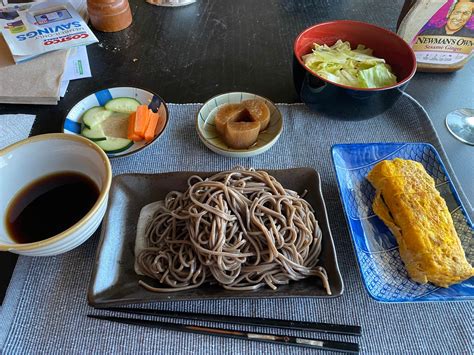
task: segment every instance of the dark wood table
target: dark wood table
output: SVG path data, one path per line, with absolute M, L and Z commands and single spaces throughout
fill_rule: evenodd
M 267 97 L 276 102 L 292 103 L 299 101 L 293 86 L 291 64 L 293 41 L 302 30 L 316 23 L 339 19 L 349 19 L 369 22 L 394 31 L 404 0 L 382 2 L 375 0 L 300 0 L 296 1 L 280 0 L 199 0 L 194 4 L 179 8 L 166 8 L 149 5 L 142 0 L 130 0 L 134 19 L 132 26 L 121 32 L 108 34 L 95 32 L 101 43 L 88 46 L 88 52 L 93 74 L 93 78 L 70 82 L 66 97 L 56 106 L 0 105 L 0 113 L 26 113 L 38 115 L 31 134 L 61 131 L 65 114 L 80 99 L 102 88 L 118 86 L 134 86 L 146 88 L 160 94 L 167 102 L 178 103 L 202 102 L 217 94 L 235 90 L 250 91 Z M 474 201 L 474 148 L 456 141 L 447 131 L 444 124 L 445 115 L 456 108 L 474 107 L 474 62 L 472 61 L 459 72 L 448 74 L 417 73 L 406 90 L 425 107 L 442 142 L 459 182 L 469 201 Z M 7 253 L 0 253 L 0 301 L 8 284 L 17 256 Z

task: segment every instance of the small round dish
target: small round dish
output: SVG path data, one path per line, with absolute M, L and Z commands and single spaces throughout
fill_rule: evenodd
M 201 140 L 209 149 L 218 154 L 229 157 L 239 157 L 239 158 L 256 156 L 265 152 L 273 146 L 280 136 L 283 129 L 283 121 L 281 113 L 271 101 L 264 97 L 255 94 L 243 92 L 231 92 L 218 95 L 208 100 L 199 111 L 196 118 L 196 128 L 198 135 Z M 236 149 L 230 148 L 218 134 L 215 127 L 214 120 L 219 107 L 225 104 L 232 103 L 238 103 L 250 99 L 261 99 L 266 103 L 270 110 L 270 122 L 267 128 L 259 134 L 256 143 L 246 149 Z
M 110 162 L 103 150 L 91 141 L 81 136 L 58 133 L 54 133 L 30 137 L 0 150 L 0 215 L 4 222 L 0 224 L 0 251 L 8 251 L 13 253 L 31 256 L 50 256 L 64 253 L 77 247 L 89 239 L 99 226 L 106 212 L 112 177 L 112 172 Z M 7 228 L 7 210 L 17 193 L 36 180 L 49 175 L 63 172 L 76 172 L 89 177 L 96 185 L 99 191 L 99 195 L 96 202 L 78 222 L 61 232 L 48 238 L 33 242 L 25 243 L 19 243 L 12 238 Z M 69 200 L 71 204 L 78 203 L 74 200 Z
M 67 134 L 80 135 L 82 130 L 82 115 L 89 109 L 96 106 L 103 106 L 111 99 L 124 97 L 129 98 L 134 98 L 142 104 L 147 104 L 154 112 L 158 112 L 160 116 L 165 118 L 165 125 L 160 133 L 155 136 L 154 139 L 149 142 L 142 141 L 136 142 L 122 151 L 113 153 L 105 152 L 109 158 L 126 156 L 137 152 L 154 143 L 158 138 L 164 134 L 169 120 L 169 114 L 167 106 L 165 102 L 159 95 L 143 89 L 131 87 L 116 87 L 98 91 L 88 96 L 76 103 L 72 109 L 68 113 L 63 123 L 63 132 Z

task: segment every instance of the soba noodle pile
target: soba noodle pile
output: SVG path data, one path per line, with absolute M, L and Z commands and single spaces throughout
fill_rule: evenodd
M 320 277 L 327 293 L 331 294 L 326 272 L 323 268 L 317 265 L 321 247 L 321 232 L 310 205 L 294 191 L 284 189 L 276 179 L 263 171 L 236 169 L 217 174 L 204 180 L 194 175 L 188 181 L 188 188 L 185 192 L 171 191 L 154 214 L 146 229 L 145 235 L 147 247 L 140 251 L 136 259 L 138 268 L 143 274 L 159 281 L 165 287 L 153 287 L 142 281 L 141 285 L 150 291 L 171 292 L 195 288 L 205 283 L 217 283 L 228 290 L 254 290 L 266 285 L 273 289 L 292 280 L 300 280 L 312 275 Z

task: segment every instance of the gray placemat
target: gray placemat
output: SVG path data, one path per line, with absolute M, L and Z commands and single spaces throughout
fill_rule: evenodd
M 375 354 L 390 353 L 411 354 L 415 353 L 466 354 L 473 352 L 473 324 L 472 320 L 473 302 L 398 304 L 386 304 L 378 303 L 369 298 L 361 281 L 338 193 L 330 156 L 330 147 L 336 143 L 365 142 L 413 141 L 431 142 L 440 150 L 440 145 L 426 112 L 408 96 L 404 96 L 384 115 L 371 120 L 356 122 L 333 121 L 310 111 L 303 105 L 278 105 L 284 117 L 284 132 L 274 147 L 265 154 L 253 158 L 237 159 L 227 158 L 212 153 L 200 142 L 195 131 L 194 119 L 200 104 L 170 105 L 171 122 L 164 136 L 153 146 L 133 156 L 114 159 L 112 165 L 115 174 L 134 172 L 148 173 L 186 170 L 217 171 L 237 165 L 260 168 L 312 167 L 321 173 L 323 189 L 341 271 L 345 284 L 345 293 L 337 299 L 319 299 L 241 300 L 185 302 L 154 304 L 156 308 L 237 315 L 282 318 L 309 321 L 360 324 L 364 333 L 361 339 L 338 336 L 315 335 L 324 338 L 359 341 L 363 352 Z M 79 248 L 60 256 L 45 258 L 20 257 L 5 301 L 0 320 L 0 345 L 3 353 L 144 353 L 227 354 L 250 353 L 315 353 L 311 350 L 154 329 L 123 325 L 85 318 L 88 313 L 106 313 L 90 309 L 85 299 L 98 240 L 97 232 L 91 239 Z M 283 330 L 274 330 L 282 334 L 289 334 Z M 303 337 L 312 335 L 302 332 Z

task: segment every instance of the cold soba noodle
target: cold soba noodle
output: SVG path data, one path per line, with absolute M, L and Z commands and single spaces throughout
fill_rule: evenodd
M 166 287 L 153 287 L 142 281 L 141 285 L 150 291 L 171 292 L 195 288 L 206 282 L 217 283 L 226 289 L 235 290 L 254 290 L 266 285 L 274 289 L 279 285 L 311 276 L 318 276 L 322 281 L 327 293 L 331 294 L 326 272 L 323 268 L 317 265 L 320 252 L 322 234 L 310 205 L 294 191 L 284 189 L 275 178 L 263 171 L 235 170 L 219 173 L 205 180 L 193 175 L 188 181 L 189 188 L 183 193 L 174 190 L 168 194 L 162 206 L 156 211 L 146 229 L 146 248 L 137 255 L 137 264 L 142 273 L 157 280 Z

